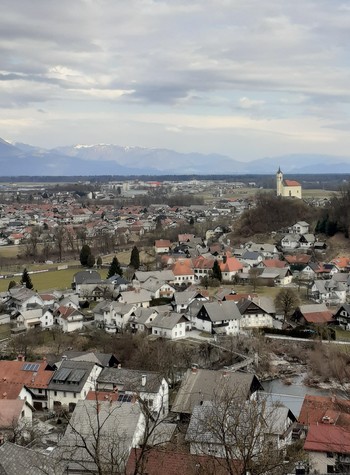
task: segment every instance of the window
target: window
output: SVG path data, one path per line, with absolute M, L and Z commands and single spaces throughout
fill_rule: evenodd
M 42 394 L 42 389 L 40 389 L 38 390 L 39 394 Z
M 25 415 L 25 411 L 23 410 L 22 410 L 21 415 L 22 419 Z
M 334 457 L 333 453 L 329 452 L 327 452 L 327 458 L 333 458 Z
M 54 396 L 57 396 L 57 391 L 54 391 Z
M 63 397 L 66 397 L 66 392 L 64 390 Z
M 76 398 L 76 393 L 75 394 L 74 392 L 73 397 Z

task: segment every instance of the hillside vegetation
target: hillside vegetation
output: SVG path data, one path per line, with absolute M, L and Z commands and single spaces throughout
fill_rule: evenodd
M 301 220 L 309 222 L 314 221 L 316 208 L 312 208 L 302 201 L 295 199 L 276 197 L 273 193 L 261 192 L 256 195 L 256 206 L 244 212 L 236 228 L 236 233 L 244 237 L 254 236 L 253 235 L 279 231 L 283 228 L 290 226 Z

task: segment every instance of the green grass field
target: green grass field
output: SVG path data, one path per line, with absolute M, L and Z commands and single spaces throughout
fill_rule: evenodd
M 80 269 L 74 268 L 58 271 L 54 271 L 37 274 L 31 274 L 30 276 L 35 290 L 40 291 L 46 290 L 63 289 L 71 288 L 71 284 L 73 276 Z M 5 291 L 8 289 L 8 285 L 11 280 L 20 281 L 20 276 L 10 279 L 0 279 L 0 291 Z

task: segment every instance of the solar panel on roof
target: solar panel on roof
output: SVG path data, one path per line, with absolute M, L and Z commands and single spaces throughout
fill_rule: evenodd
M 128 394 L 120 394 L 118 397 L 118 401 L 121 402 L 131 402 L 132 398 L 132 395 Z
M 68 380 L 69 382 L 78 383 L 81 381 L 87 371 L 78 369 L 73 371 L 72 372 L 69 376 Z
M 57 381 L 61 382 L 65 382 L 72 370 L 69 368 L 62 368 L 58 370 L 54 377 L 54 380 Z
M 40 364 L 36 363 L 24 363 L 24 364 L 21 369 L 25 371 L 31 371 L 35 372 L 38 371 Z

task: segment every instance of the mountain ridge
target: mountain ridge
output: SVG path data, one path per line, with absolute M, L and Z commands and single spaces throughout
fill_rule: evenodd
M 50 176 L 61 175 L 65 176 L 82 175 L 119 175 L 123 176 L 134 175 L 201 175 L 218 174 L 222 175 L 255 174 L 269 175 L 276 173 L 279 166 L 285 174 L 350 173 L 350 158 L 345 156 L 337 156 L 317 154 L 289 154 L 273 157 L 266 157 L 246 162 L 241 161 L 225 155 L 213 153 L 183 153 L 164 148 L 149 148 L 134 146 L 123 146 L 111 144 L 78 144 L 47 149 L 19 142 L 11 144 L 0 138 L 0 163 L 3 176 Z

